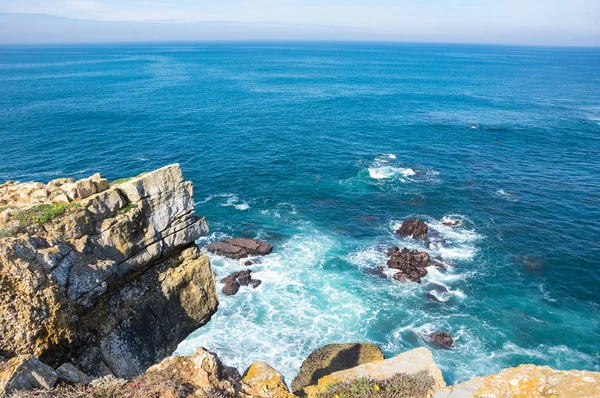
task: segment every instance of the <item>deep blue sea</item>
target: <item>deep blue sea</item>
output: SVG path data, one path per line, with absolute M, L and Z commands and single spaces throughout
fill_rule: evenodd
M 257 290 L 243 288 L 235 297 L 220 297 L 220 309 L 207 326 L 193 333 L 177 350 L 184 355 L 201 345 L 218 353 L 225 363 L 243 368 L 256 360 L 266 360 L 291 381 L 305 356 L 326 343 L 363 341 L 379 344 L 388 356 L 426 344 L 425 335 L 438 330 L 448 331 L 455 337 L 455 348 L 433 352 L 450 384 L 526 362 L 564 369 L 600 370 L 600 49 L 403 44 L 279 43 L 205 43 L 189 44 L 0 47 L 0 182 L 10 179 L 47 181 L 64 175 L 79 178 L 99 172 L 111 180 L 179 162 L 187 179 L 194 181 L 197 213 L 207 217 L 211 231 L 199 244 L 238 235 L 267 240 L 275 246 L 274 253 L 250 268 L 263 283 Z M 432 267 L 422 284 L 397 282 L 374 275 L 373 270 L 386 263 L 385 250 L 393 245 L 424 249 L 456 264 L 444 273 Z M 434 234 L 443 237 L 431 245 L 394 236 L 394 229 L 408 216 L 426 220 Z M 210 256 L 218 278 L 245 267 L 239 262 Z M 461 219 L 462 225 L 453 229 L 442 224 L 448 219 Z

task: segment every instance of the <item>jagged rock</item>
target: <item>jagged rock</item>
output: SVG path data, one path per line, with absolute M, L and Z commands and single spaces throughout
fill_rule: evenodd
M 266 242 L 247 238 L 234 238 L 223 241 L 212 243 L 206 246 L 206 250 L 212 253 L 234 259 L 239 259 L 251 256 L 264 255 L 270 254 L 273 248 L 274 247 Z
M 313 385 L 304 388 L 304 392 L 311 398 L 320 392 L 326 391 L 327 386 L 336 382 L 354 380 L 365 377 L 377 380 L 386 379 L 400 373 L 409 374 L 414 374 L 424 371 L 431 375 L 434 379 L 434 389 L 442 388 L 446 386 L 442 373 L 433 360 L 432 352 L 423 347 L 421 347 L 404 353 L 392 358 L 370 363 L 363 364 L 346 370 L 338 371 L 322 377 Z
M 237 281 L 233 281 L 225 284 L 225 285 L 222 289 L 223 294 L 224 294 L 229 296 L 234 295 L 239 291 L 240 285 Z
M 58 380 L 68 384 L 75 385 L 85 385 L 89 384 L 91 380 L 89 376 L 79 370 L 73 365 L 70 363 L 65 363 L 56 369 L 58 376 Z
M 569 371 L 554 370 L 546 366 L 522 365 L 518 367 L 505 369 L 494 375 L 476 378 L 454 386 L 437 391 L 433 398 L 456 398 L 497 397 L 516 397 L 539 398 L 549 397 L 558 398 L 595 398 L 600 397 L 600 372 L 594 372 L 573 370 Z
M 429 337 L 432 343 L 445 348 L 449 348 L 453 346 L 453 339 L 450 334 L 449 334 L 445 332 L 439 331 L 431 334 Z
M 371 344 L 330 344 L 320 348 L 309 355 L 303 362 L 299 373 L 292 382 L 291 387 L 295 395 L 303 395 L 305 387 L 316 384 L 323 377 L 332 373 L 355 367 L 362 364 L 384 360 L 384 356 L 380 348 Z
M 215 280 L 207 258 L 193 242 L 208 230 L 205 220 L 194 215 L 193 184 L 184 180 L 179 165 L 171 165 L 111 187 L 98 175 L 76 182 L 55 180 L 47 185 L 39 183 L 13 183 L 0 185 L 0 202 L 11 206 L 10 213 L 0 220 L 0 228 L 18 226 L 14 237 L 0 239 L 0 354 L 10 357 L 32 354 L 53 367 L 68 361 L 86 373 L 94 376 L 112 373 L 120 377 L 133 377 L 174 351 L 178 343 L 210 319 L 217 307 Z M 43 225 L 38 220 L 23 217 L 23 212 L 37 210 L 32 205 L 52 205 L 51 198 L 33 195 L 38 190 L 74 192 L 75 201 L 61 208 L 62 213 L 49 218 Z
M 406 219 L 395 233 L 403 237 L 411 237 L 414 239 L 419 239 L 423 240 L 427 238 L 428 226 L 423 222 L 417 219 Z
M 220 283 L 224 284 L 222 291 L 225 295 L 235 295 L 239 290 L 240 286 L 248 286 L 250 285 L 254 288 L 256 288 L 263 282 L 259 280 L 254 280 L 251 276 L 252 270 L 244 270 L 242 271 L 238 271 L 222 279 L 221 279 Z
M 26 355 L 11 358 L 6 362 L 0 363 L 0 397 L 17 390 L 42 389 L 52 390 L 58 379 L 58 374 L 50 367 L 32 356 Z
M 427 275 L 426 267 L 430 266 L 430 258 L 428 253 L 415 250 L 409 250 L 406 248 L 401 249 L 394 247 L 387 252 L 390 257 L 387 263 L 389 268 L 396 269 L 400 271 L 394 275 L 394 279 L 401 281 L 411 280 L 420 284 L 422 278 Z
M 243 392 L 253 397 L 278 398 L 294 398 L 295 396 L 290 393 L 283 376 L 276 370 L 264 362 L 257 361 L 251 364 L 249 368 L 245 372 L 241 381 Z
M 196 396 L 201 397 L 211 393 L 217 392 L 218 394 L 213 396 L 233 396 L 238 388 L 237 386 L 240 381 L 239 372 L 230 368 L 225 367 L 215 354 L 199 346 L 193 356 L 174 356 L 166 358 L 160 363 L 149 368 L 146 373 L 142 376 L 137 381 L 141 383 L 145 380 L 151 381 L 161 374 L 173 380 L 180 384 L 189 386 L 192 390 L 190 396 Z

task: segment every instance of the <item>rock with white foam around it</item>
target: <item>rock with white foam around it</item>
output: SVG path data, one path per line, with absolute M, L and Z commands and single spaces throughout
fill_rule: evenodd
M 234 238 L 223 241 L 215 242 L 206 246 L 206 250 L 212 253 L 233 259 L 239 259 L 254 256 L 263 256 L 271 253 L 273 246 L 263 241 L 246 238 Z
M 418 239 L 423 240 L 427 238 L 428 228 L 427 224 L 417 219 L 406 219 L 395 233 L 403 237 L 411 237 L 414 239 Z

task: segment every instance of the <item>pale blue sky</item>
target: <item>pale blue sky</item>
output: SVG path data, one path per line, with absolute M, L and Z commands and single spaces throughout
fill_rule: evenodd
M 199 21 L 233 21 L 249 23 L 264 22 L 275 22 L 285 24 L 322 25 L 361 29 L 399 40 L 456 41 L 558 44 L 600 44 L 600 0 L 457 0 L 453 1 L 433 0 L 371 0 L 367 1 L 349 0 L 216 0 L 208 1 L 174 0 L 0 0 L 0 12 L 15 13 L 49 14 L 74 18 L 108 21 L 157 21 L 174 20 L 182 22 Z

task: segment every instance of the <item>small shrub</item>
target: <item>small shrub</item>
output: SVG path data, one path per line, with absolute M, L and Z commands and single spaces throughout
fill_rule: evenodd
M 67 210 L 78 206 L 78 204 L 70 203 L 72 204 L 43 204 L 18 212 L 15 216 L 21 226 L 27 226 L 35 223 L 44 224 L 64 214 Z
M 0 238 L 10 237 L 14 236 L 14 234 L 12 230 L 8 229 L 4 229 L 0 228 Z
M 399 374 L 387 379 L 379 380 L 375 380 L 367 378 L 361 378 L 354 380 L 335 383 L 328 386 L 326 391 L 316 394 L 315 398 L 416 398 L 427 397 L 434 383 L 434 379 L 428 373 L 423 371 L 412 375 L 403 374 Z

